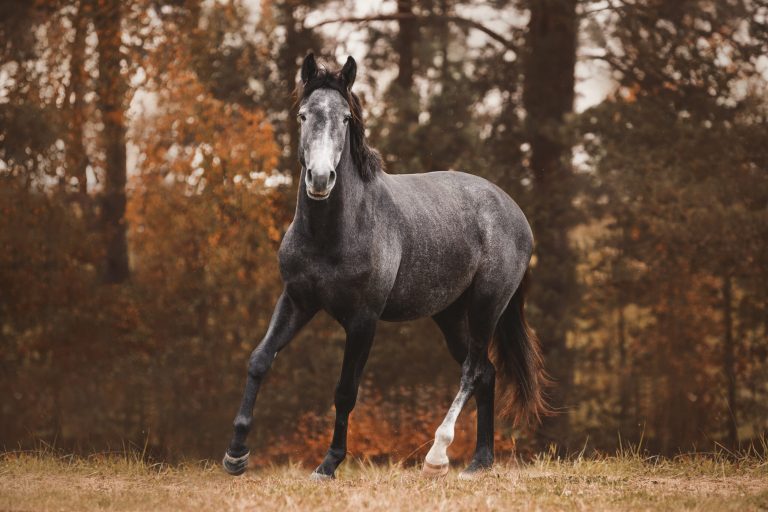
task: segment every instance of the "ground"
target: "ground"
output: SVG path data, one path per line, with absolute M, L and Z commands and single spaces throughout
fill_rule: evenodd
M 93 456 L 86 459 L 48 454 L 7 453 L 0 456 L 0 511 L 183 510 L 377 510 L 414 512 L 424 510 L 704 510 L 729 511 L 768 510 L 768 462 L 763 458 L 730 458 L 710 455 L 682 456 L 672 460 L 641 457 L 635 454 L 616 457 L 576 457 L 562 462 L 544 456 L 527 464 L 505 463 L 475 481 L 458 480 L 455 468 L 444 478 L 433 480 L 421 477 L 419 469 L 396 464 L 374 465 L 352 460 L 343 464 L 335 481 L 317 482 L 308 479 L 309 469 L 292 465 L 250 470 L 240 477 L 227 476 L 216 464 L 203 462 L 172 466 L 146 463 L 133 456 Z

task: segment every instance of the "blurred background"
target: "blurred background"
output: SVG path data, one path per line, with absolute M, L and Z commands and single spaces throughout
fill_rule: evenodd
M 396 1 L 190 0 L 0 0 L 0 448 L 9 450 L 49 444 L 71 452 L 140 449 L 159 459 L 219 458 L 227 444 L 245 376 L 247 357 L 265 331 L 281 286 L 275 253 L 294 212 L 298 171 L 293 91 L 302 57 L 312 50 L 333 69 L 350 54 L 359 62 L 356 90 L 363 102 L 370 142 L 382 152 L 389 173 L 460 169 L 486 177 L 506 189 L 528 213 L 537 242 L 528 317 L 541 338 L 555 385 L 548 394 L 558 413 L 534 430 L 498 421 L 498 452 L 614 450 L 638 442 L 652 454 L 743 447 L 764 435 L 768 422 L 768 6 L 764 0 L 400 0 Z M 458 387 L 460 373 L 430 319 L 406 324 L 381 324 L 349 435 L 352 454 L 376 460 L 421 458 Z M 318 461 L 331 437 L 334 389 L 343 353 L 343 330 L 321 313 L 280 356 L 261 391 L 250 445 L 268 460 Z M 470 455 L 474 441 L 474 405 L 464 412 L 452 453 L 460 458 Z

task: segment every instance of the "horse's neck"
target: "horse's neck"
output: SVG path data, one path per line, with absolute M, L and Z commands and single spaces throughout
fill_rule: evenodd
M 346 236 L 354 236 L 358 233 L 360 228 L 357 224 L 361 217 L 360 210 L 364 206 L 365 184 L 353 163 L 348 153 L 342 157 L 337 174 L 337 182 L 328 199 L 321 201 L 312 200 L 307 196 L 304 178 L 304 171 L 302 172 L 296 216 L 300 220 L 306 234 L 312 239 L 322 244 L 335 243 L 340 242 Z

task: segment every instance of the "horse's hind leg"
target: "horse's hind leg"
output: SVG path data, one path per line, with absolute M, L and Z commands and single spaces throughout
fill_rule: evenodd
M 464 301 L 460 299 L 450 306 L 432 317 L 443 334 L 448 348 L 451 355 L 460 365 L 467 360 L 470 337 L 469 325 L 466 307 Z M 436 433 L 436 438 L 424 464 L 423 473 L 428 476 L 441 476 L 447 473 L 448 467 L 447 447 L 452 442 L 453 434 L 453 424 L 463 404 L 455 403 L 462 395 L 461 390 L 446 418 Z M 462 389 L 464 386 L 464 378 L 462 378 Z
M 423 472 L 428 475 L 441 475 L 447 473 L 449 460 L 447 454 L 447 448 L 453 442 L 456 421 L 461 411 L 469 399 L 476 391 L 481 380 L 485 380 L 490 376 L 493 368 L 485 353 L 487 346 L 483 347 L 478 343 L 471 343 L 469 349 L 467 357 L 462 366 L 462 374 L 460 388 L 443 421 L 435 433 L 435 440 L 426 457 Z M 488 425 L 484 424 L 478 434 L 483 433 L 482 450 L 483 455 L 492 454 L 492 431 L 492 421 L 490 427 L 490 438 L 488 434 Z M 487 410 L 488 393 L 484 394 L 483 410 Z M 492 464 L 492 459 L 482 461 L 487 465 Z M 478 419 L 487 417 L 487 414 L 478 415 Z M 491 421 L 492 419 L 492 405 L 491 407 Z M 485 387 L 485 383 L 480 385 Z
M 428 475 L 441 475 L 446 473 L 448 468 L 447 448 L 452 442 L 457 418 L 467 401 L 474 393 L 477 403 L 477 442 L 475 454 L 471 463 L 461 476 L 469 476 L 479 470 L 490 468 L 493 462 L 493 411 L 495 371 L 487 356 L 488 343 L 499 316 L 496 305 L 483 308 L 482 304 L 474 303 L 460 314 L 456 311 L 447 311 L 435 316 L 435 320 L 445 335 L 451 353 L 458 361 L 463 352 L 466 356 L 462 365 L 462 375 L 460 389 L 445 418 L 436 432 L 435 441 L 426 458 L 423 472 Z
M 433 316 L 433 318 L 443 334 L 448 348 L 451 355 L 460 365 L 466 360 L 470 338 L 469 325 L 466 306 L 461 299 L 444 310 Z
M 460 478 L 470 478 L 474 473 L 490 468 L 493 464 L 494 458 L 494 404 L 495 382 L 495 369 L 488 359 L 486 354 L 483 354 L 483 361 L 479 366 L 479 376 L 475 385 L 475 398 L 477 406 L 477 437 L 475 453 L 468 467 L 460 474 Z

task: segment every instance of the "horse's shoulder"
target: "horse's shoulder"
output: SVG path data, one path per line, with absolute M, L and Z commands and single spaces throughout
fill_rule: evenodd
M 292 223 L 289 227 L 282 239 L 278 252 L 278 258 L 281 268 L 286 270 L 290 269 L 301 262 L 304 257 L 304 252 L 305 245 L 301 242 L 299 234 Z

